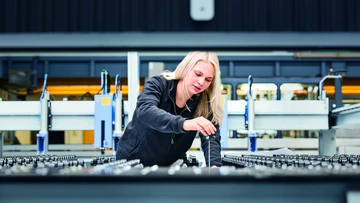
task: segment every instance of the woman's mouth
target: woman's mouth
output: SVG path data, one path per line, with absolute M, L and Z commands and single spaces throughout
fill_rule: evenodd
M 194 85 L 194 88 L 196 92 L 200 91 L 202 89 Z

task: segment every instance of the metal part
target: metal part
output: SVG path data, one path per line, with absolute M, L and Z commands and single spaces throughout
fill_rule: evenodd
M 251 152 L 255 152 L 257 149 L 256 141 L 257 139 L 257 134 L 254 128 L 255 124 L 255 104 L 254 99 L 252 93 L 252 86 L 253 80 L 251 74 L 248 78 L 248 82 L 249 88 L 247 95 L 245 110 L 245 127 L 247 131 L 248 129 L 248 150 Z
M 329 111 L 328 110 L 328 98 L 324 101 L 312 100 L 298 101 L 300 100 L 282 101 L 254 101 L 255 109 L 254 129 L 257 130 L 322 130 L 329 129 L 328 118 Z M 228 100 L 228 130 L 240 130 L 245 129 L 244 122 L 245 124 L 244 118 L 246 101 L 241 100 Z
M 106 70 L 102 70 L 101 73 L 101 90 L 102 94 L 109 94 L 110 92 L 110 75 L 108 71 Z
M 229 136 L 228 131 L 228 100 L 227 95 L 223 95 L 221 96 L 223 107 L 223 119 L 221 124 L 220 125 L 220 131 L 221 141 L 220 139 L 221 148 L 227 148 L 228 146 L 228 140 Z
M 52 130 L 94 130 L 94 124 L 95 106 L 94 101 L 52 101 Z
M 48 127 L 49 129 L 48 122 L 48 118 L 49 118 L 48 114 L 49 96 L 49 92 L 45 89 L 44 93 L 43 91 L 43 96 L 41 99 L 41 103 L 40 122 L 40 130 L 36 137 L 37 137 L 37 144 L 38 148 L 37 153 L 40 154 L 44 154 L 48 152 L 48 134 L 49 136 Z
M 118 145 L 118 142 L 122 135 L 122 95 L 121 91 L 120 91 L 116 93 L 115 97 L 115 109 L 114 107 L 115 115 L 114 125 L 113 140 L 113 150 L 114 154 L 116 153 Z
M 328 130 L 320 131 L 319 136 L 319 143 L 318 141 L 319 146 L 318 147 L 319 155 L 328 155 L 328 156 L 332 155 L 337 154 L 336 139 L 336 131 L 332 129 Z
M 320 131 L 319 140 L 319 155 L 330 155 L 338 153 L 339 144 L 338 142 L 339 138 L 347 138 L 348 142 L 357 143 L 354 139 L 359 137 L 360 127 L 359 128 L 360 120 L 359 122 L 360 110 L 360 104 L 355 104 L 339 108 L 332 110 L 330 115 L 336 119 L 336 124 L 330 128 L 332 129 Z M 345 145 L 348 146 L 352 144 L 348 143 Z
M 112 125 L 113 127 L 112 120 L 112 107 L 113 95 L 111 94 L 103 94 L 101 95 L 95 95 L 95 99 L 94 97 L 95 102 L 94 107 L 95 105 L 94 124 L 93 122 L 94 130 L 94 147 L 101 150 L 102 151 L 108 148 L 112 147 Z
M 336 125 L 331 128 L 357 128 L 358 125 L 359 127 L 360 121 L 359 117 L 360 115 L 360 102 L 359 104 L 355 104 L 339 108 L 336 109 L 331 112 L 331 115 L 335 117 L 336 117 Z
M 95 110 L 94 101 L 51 101 L 52 111 L 52 130 L 94 130 L 94 114 Z M 38 131 L 40 130 L 39 113 L 39 101 L 2 101 L 0 104 L 0 130 L 6 131 L 19 130 L 25 130 Z
M 210 159 L 211 153 L 210 154 L 211 148 L 210 150 L 211 145 L 210 144 L 210 136 L 206 136 L 205 139 L 207 140 L 208 144 L 208 166 L 209 170 L 211 167 L 210 163 Z
M 2 101 L 0 104 L 0 130 L 4 131 L 19 130 L 27 130 L 38 131 L 40 130 L 39 113 L 39 101 Z
M 325 130 L 329 129 L 328 118 L 328 99 L 324 101 L 272 101 L 255 101 L 255 121 L 254 130 Z M 52 101 L 52 130 L 94 130 L 94 124 L 95 106 L 94 101 Z M 0 131 L 23 130 L 40 130 L 40 125 L 38 121 L 38 110 L 39 102 L 25 101 L 2 101 L 0 104 Z M 244 123 L 245 101 L 236 100 L 238 101 L 228 100 L 227 104 L 228 123 L 227 121 L 228 130 L 241 130 L 245 129 Z M 351 121 L 354 126 L 358 123 L 357 114 L 360 104 L 337 109 L 332 112 L 338 119 L 338 125 L 342 126 Z M 313 140 L 304 140 L 303 146 L 301 140 L 297 139 L 296 145 L 292 145 L 293 142 L 281 145 L 291 147 L 300 146 L 305 149 L 308 143 L 313 143 L 315 147 L 311 144 L 308 148 L 316 149 L 318 143 Z M 274 141 L 281 143 L 287 140 L 273 140 L 260 140 L 258 144 L 258 148 L 274 148 L 266 145 L 265 143 L 271 143 Z M 234 139 L 228 142 L 228 148 L 241 148 L 244 144 L 234 144 L 243 141 L 242 139 Z M 129 108 L 128 101 L 124 101 L 125 122 L 125 126 L 127 122 L 127 116 Z M 221 130 L 226 134 L 226 130 Z
M 342 76 L 340 75 L 328 75 L 324 77 L 319 83 L 319 100 L 325 100 L 326 98 L 326 93 L 323 89 L 323 84 L 326 79 L 330 78 L 334 78 L 334 79 L 338 78 L 342 78 Z
M 52 117 L 51 106 L 51 102 L 49 99 L 47 105 L 48 111 L 47 113 L 48 115 L 47 119 L 48 131 L 52 130 Z
M 3 142 L 3 133 L 4 132 L 0 131 L 0 158 L 3 157 L 3 145 L 4 147 Z
M 323 101 L 255 101 L 255 130 L 327 130 L 329 126 L 328 121 L 328 108 L 327 104 L 328 100 L 324 103 Z M 94 130 L 94 124 L 95 106 L 94 101 L 52 101 L 52 130 Z M 4 131 L 19 130 L 40 130 L 40 125 L 38 121 L 38 110 L 39 102 L 27 101 L 2 101 L 0 104 L 0 130 Z M 227 105 L 228 123 L 227 121 L 228 130 L 241 130 L 245 129 L 244 123 L 245 101 L 236 100 L 238 101 L 228 100 Z M 124 101 L 125 125 L 127 124 L 128 105 L 128 101 Z M 340 114 L 340 110 L 345 109 L 345 107 L 332 111 L 345 118 L 350 115 L 344 112 Z M 231 143 L 236 140 L 227 143 L 231 149 Z M 349 119 L 355 122 L 358 119 Z M 222 129 L 224 134 L 228 131 Z M 355 104 L 354 108 L 360 106 Z
M 128 85 L 129 88 L 128 93 L 128 99 L 129 103 L 128 114 L 128 121 L 132 121 L 132 117 L 136 107 L 137 98 L 139 94 L 139 79 L 140 81 L 139 75 L 140 69 L 139 71 L 140 66 L 140 62 L 139 55 L 137 52 L 128 52 Z
M 319 142 L 318 138 L 307 138 L 285 139 L 273 139 L 263 138 L 257 140 L 257 148 L 260 149 L 268 149 L 287 148 L 291 148 L 295 149 L 295 151 L 298 149 L 311 151 L 312 150 L 317 150 L 318 148 L 318 142 Z M 229 144 L 227 148 L 227 150 L 234 149 L 243 151 L 248 149 L 248 142 L 247 138 L 229 138 Z M 201 146 L 201 140 L 200 138 L 196 138 L 193 143 L 191 147 L 193 149 L 200 148 Z M 359 145 L 360 144 L 360 140 L 358 139 L 352 143 L 355 145 Z M 344 142 L 343 139 L 338 139 L 336 143 L 340 144 Z

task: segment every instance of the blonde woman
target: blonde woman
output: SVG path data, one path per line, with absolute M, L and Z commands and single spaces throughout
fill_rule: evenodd
M 132 119 L 127 126 L 124 133 L 119 142 L 118 149 L 116 156 L 117 160 L 124 159 L 140 159 L 141 163 L 145 166 L 157 165 L 162 166 L 169 166 L 177 160 L 183 158 L 189 150 L 198 131 L 201 138 L 212 136 L 208 141 L 203 138 L 201 146 L 203 150 L 207 166 L 221 166 L 220 141 L 219 125 L 221 124 L 223 107 L 221 103 L 220 76 L 219 60 L 216 54 L 212 52 L 190 52 L 179 64 L 174 72 L 164 72 L 159 76 L 155 76 L 146 81 L 143 89 L 138 98 L 136 108 Z M 209 160 L 208 147 L 210 141 L 211 148 Z

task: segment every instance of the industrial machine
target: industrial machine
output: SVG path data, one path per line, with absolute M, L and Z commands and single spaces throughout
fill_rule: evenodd
M 280 154 L 271 156 L 253 155 L 229 155 L 223 157 L 223 166 L 218 168 L 199 168 L 196 161 L 190 157 L 185 160 L 180 159 L 168 167 L 160 167 L 156 165 L 149 167 L 144 167 L 139 160 L 116 160 L 111 156 L 105 156 L 95 157 L 87 161 L 75 156 L 54 156 L 44 155 L 20 157 L 8 157 L 0 159 L 0 201 L 5 202 L 26 202 L 30 199 L 39 202 L 50 202 L 76 201 L 80 199 L 87 202 L 110 201 L 161 202 L 170 201 L 178 202 L 182 201 L 205 202 L 225 201 L 230 202 L 297 202 L 346 202 L 350 203 L 358 201 L 359 192 L 359 156 L 355 155 L 314 156 L 304 155 L 284 155 Z
M 160 167 L 156 165 L 145 168 L 139 160 L 115 160 L 114 154 L 121 131 L 122 122 L 126 123 L 130 120 L 134 109 L 139 88 L 135 85 L 129 92 L 129 101 L 122 103 L 121 90 L 118 78 L 115 80 L 117 88 L 115 95 L 109 94 L 108 88 L 109 80 L 107 71 L 102 72 L 101 94 L 97 95 L 94 101 L 49 101 L 45 83 L 40 106 L 38 102 L 0 102 L 0 131 L 13 130 L 39 130 L 37 154 L 0 157 L 0 202 L 26 202 L 30 199 L 39 202 L 72 202 L 80 200 L 88 202 L 108 201 L 161 202 L 182 202 L 186 201 L 205 202 L 298 202 L 356 202 L 360 195 L 359 174 L 360 156 L 353 154 L 337 154 L 336 137 L 358 137 L 358 131 L 360 104 L 329 110 L 329 101 L 322 89 L 323 80 L 319 84 L 321 94 L 318 100 L 296 101 L 254 101 L 249 90 L 247 101 L 224 100 L 226 123 L 221 130 L 223 147 L 235 144 L 227 141 L 227 131 L 245 129 L 249 131 L 249 153 L 225 153 L 222 159 L 223 166 L 216 168 L 201 167 L 199 160 L 191 155 L 177 161 L 168 167 Z M 262 143 L 256 137 L 256 131 L 261 129 L 274 130 L 316 130 L 320 131 L 319 142 L 319 155 L 270 153 L 262 154 L 257 149 Z M 95 156 L 80 157 L 76 155 L 64 155 L 52 153 L 46 141 L 49 130 L 76 130 L 95 130 L 95 142 L 93 147 L 101 151 Z M 136 84 L 139 57 L 136 53 L 129 53 L 129 84 Z M 124 121 L 121 120 L 122 112 L 126 115 Z M 323 79 L 335 78 L 340 76 L 330 76 Z M 252 77 L 248 77 L 251 88 Z M 111 153 L 105 150 L 112 147 Z M 330 123 L 330 119 L 336 122 Z

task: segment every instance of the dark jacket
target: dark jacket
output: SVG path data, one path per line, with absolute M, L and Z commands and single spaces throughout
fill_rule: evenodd
M 183 122 L 187 119 L 192 119 L 198 103 L 198 96 L 194 95 L 187 103 L 191 111 L 185 109 L 177 116 L 175 99 L 176 93 L 177 80 L 167 80 L 162 76 L 156 76 L 147 80 L 141 93 L 138 97 L 136 108 L 131 121 L 127 125 L 124 133 L 119 142 L 116 156 L 117 160 L 124 159 L 130 160 L 133 159 L 140 159 L 140 162 L 145 166 L 157 165 L 162 166 L 169 166 L 177 160 L 183 157 L 190 148 L 196 135 L 197 131 L 183 131 Z M 217 131 L 210 140 L 210 161 L 211 165 L 221 166 L 220 143 L 219 125 L 216 125 Z M 201 139 L 201 146 L 204 152 L 206 162 L 208 166 L 208 147 L 209 141 L 204 139 L 203 135 L 199 132 Z

